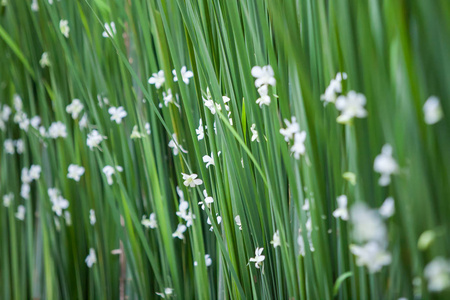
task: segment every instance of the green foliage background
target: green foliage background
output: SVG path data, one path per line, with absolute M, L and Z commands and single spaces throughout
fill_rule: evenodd
M 423 274 L 424 266 L 437 256 L 449 257 L 450 201 L 450 101 L 450 2 L 446 0 L 421 1 L 365 0 L 120 0 L 53 1 L 38 0 L 39 12 L 32 12 L 29 0 L 11 0 L 0 8 L 0 103 L 12 106 L 14 93 L 21 95 L 28 116 L 40 115 L 46 128 L 54 121 L 63 121 L 69 130 L 67 139 L 41 139 L 36 131 L 22 132 L 11 120 L 0 134 L 0 141 L 22 138 L 26 144 L 25 154 L 11 156 L 0 149 L 0 195 L 13 191 L 15 199 L 10 208 L 0 208 L 0 299 L 114 299 L 122 297 L 121 286 L 130 299 L 152 299 L 166 287 L 174 287 L 174 299 L 390 299 L 422 297 L 448 299 L 449 293 L 429 294 Z M 347 194 L 350 204 L 361 201 L 378 208 L 387 196 L 394 196 L 396 213 L 388 222 L 392 264 L 372 275 L 357 265 L 349 250 L 351 225 L 331 216 L 338 195 Z M 320 96 L 339 70 L 349 74 L 343 91 L 355 90 L 366 95 L 368 117 L 346 125 L 336 123 L 337 112 L 333 105 L 324 106 Z M 372 164 L 386 142 L 392 145 L 401 170 L 389 187 L 380 187 Z M 261 108 L 254 102 L 258 97 L 250 68 L 269 64 L 273 67 L 277 82 L 270 106 Z M 307 133 L 307 156 L 295 161 L 279 130 L 294 115 Z M 186 199 L 197 216 L 184 241 L 171 238 L 178 224 L 176 186 L 183 187 Z M 46 189 L 57 186 L 70 203 L 72 227 L 62 222 L 58 232 Z M 42 177 L 32 184 L 31 201 L 20 198 L 20 170 L 33 164 L 42 165 Z M 224 113 L 213 115 L 203 105 L 202 94 L 208 86 L 216 102 L 222 103 L 222 94 L 231 97 L 232 127 Z M 422 105 L 431 94 L 440 97 L 445 118 L 433 126 L 423 121 Z M 314 253 L 306 246 L 306 256 L 299 255 L 297 239 L 300 228 L 306 242 L 306 213 L 301 209 L 306 198 L 310 199 Z M 82 101 L 89 118 L 89 130 L 82 130 L 64 109 L 76 97 Z M 111 122 L 106 108 L 98 105 L 97 94 L 108 98 L 112 106 L 123 106 L 128 114 L 121 126 Z M 189 85 L 173 83 L 169 74 L 185 65 L 195 73 Z M 86 144 L 86 134 L 94 128 L 107 137 L 100 150 L 90 151 Z M 159 109 L 163 90 L 169 88 L 179 95 L 181 110 L 173 105 Z M 124 170 L 110 187 L 101 171 L 105 165 L 122 165 Z M 205 185 L 189 190 L 183 186 L 181 173 L 198 173 Z M 165 89 L 157 90 L 146 82 L 151 75 L 162 68 L 166 75 Z M 67 166 L 73 162 L 87 168 L 79 183 L 67 178 Z M 264 247 L 264 272 L 247 263 L 257 247 Z M 140 223 L 142 216 L 156 211 L 159 229 L 147 231 Z M 174 132 L 188 153 L 175 156 L 167 145 Z M 216 199 L 210 212 L 201 210 L 196 203 L 203 200 L 203 187 Z M 129 139 L 133 127 L 137 124 L 141 133 L 149 121 L 152 134 L 139 140 Z M 436 237 L 425 249 L 418 249 L 418 237 L 429 229 Z M 114 38 L 102 38 L 103 23 L 114 21 L 118 31 Z M 215 166 L 206 169 L 201 156 L 221 151 Z M 91 247 L 96 250 L 98 262 L 89 270 L 84 261 Z M 195 130 L 201 117 L 207 128 L 204 140 L 198 142 Z M 22 223 L 13 216 L 19 204 L 27 206 L 26 218 Z M 60 19 L 69 20 L 70 36 L 66 39 L 58 28 Z M 275 249 L 269 244 L 276 229 L 280 232 L 282 246 Z M 41 68 L 38 63 L 43 52 L 49 52 L 51 67 Z M 255 122 L 261 142 L 252 144 L 250 127 Z M 341 176 L 347 170 L 357 175 L 355 187 Z M 222 223 L 213 222 L 214 231 L 210 232 L 207 217 L 214 219 L 217 212 L 222 218 Z M 89 225 L 89 208 L 96 210 L 97 224 Z M 207 268 L 202 257 L 210 253 L 214 264 Z M 241 215 L 242 231 L 234 224 L 235 215 Z M 120 248 L 122 242 L 123 255 L 113 255 L 110 251 Z M 413 286 L 415 276 L 423 279 L 421 284 Z M 211 130 L 216 121 L 217 135 Z

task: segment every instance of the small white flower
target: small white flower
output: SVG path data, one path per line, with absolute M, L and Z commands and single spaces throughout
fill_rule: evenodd
M 206 168 L 207 168 L 211 165 L 215 166 L 213 165 L 215 165 L 213 154 L 211 151 L 211 156 L 206 155 L 202 158 L 204 163 L 206 163 Z M 219 153 L 220 155 L 220 150 Z
M 290 149 L 291 153 L 293 153 L 295 159 L 299 159 L 301 154 L 302 155 L 305 154 L 306 150 L 304 143 L 306 139 L 306 132 L 304 131 L 299 132 L 301 133 L 296 133 L 294 136 L 294 144 Z
M 395 211 L 395 207 L 394 200 L 392 197 L 387 197 L 389 198 L 386 198 L 379 210 L 380 215 L 384 218 L 388 218 L 392 216 L 393 215 Z
M 104 26 L 106 30 L 102 32 L 102 35 L 104 38 L 113 37 L 116 35 L 116 30 L 115 23 L 113 22 L 109 23 L 111 24 L 105 23 Z
M 62 19 L 61 21 L 60 19 L 59 27 L 62 34 L 67 38 L 69 37 L 69 33 L 70 29 L 68 25 L 69 22 L 66 20 Z
M 21 186 L 20 196 L 25 199 L 29 200 L 30 196 L 30 185 L 27 183 L 23 183 Z
M 147 122 L 145 125 L 145 129 L 147 134 L 150 135 L 151 133 L 150 123 Z
M 306 253 L 305 250 L 305 245 L 303 237 L 301 233 L 300 232 L 297 239 L 297 243 L 299 247 L 299 251 L 300 255 L 304 257 Z
M 111 166 L 107 165 L 102 170 L 105 175 L 106 176 L 108 185 L 112 185 L 113 184 L 113 180 L 112 175 L 113 175 L 117 172 L 116 171 L 122 172 L 123 170 L 124 169 L 120 166 L 116 166 L 115 168 Z
M 11 203 L 14 199 L 14 194 L 12 193 L 8 193 L 3 196 L 3 203 L 4 207 L 9 207 Z
M 259 138 L 258 133 L 256 129 L 256 124 L 252 124 L 251 128 L 250 129 L 252 133 L 251 141 L 253 142 L 255 141 L 259 142 Z
M 320 99 L 326 103 L 333 103 L 336 101 L 337 95 L 338 94 L 342 93 L 342 81 L 343 79 L 347 79 L 347 75 L 346 73 L 342 73 L 338 72 L 335 79 L 331 79 L 329 86 L 326 88 L 325 92 L 321 97 Z
M 67 132 L 66 125 L 63 123 L 59 121 L 57 122 L 53 122 L 50 126 L 48 130 L 48 134 L 50 138 L 57 139 L 58 137 L 65 138 L 67 137 Z
M 266 85 L 262 85 L 262 86 L 258 88 L 258 93 L 260 94 L 260 98 L 257 99 L 256 102 L 260 107 L 261 109 L 262 105 L 270 106 L 271 100 L 270 96 L 268 96 L 268 86 Z
M 431 262 L 427 264 L 424 270 L 424 274 L 428 281 L 428 290 L 431 292 L 440 292 L 450 287 L 450 261 L 442 257 L 435 257 Z
M 23 221 L 25 218 L 25 214 L 26 210 L 25 206 L 21 205 L 20 204 L 17 208 L 17 213 L 16 211 L 15 217 L 19 220 Z
M 73 119 L 77 119 L 80 113 L 83 109 L 84 107 L 80 100 L 78 99 L 73 99 L 71 105 L 70 103 L 67 107 L 66 105 L 66 112 L 70 114 L 71 114 Z
M 206 254 L 205 257 L 205 263 L 206 267 L 208 267 L 212 265 L 212 259 L 211 259 L 209 254 Z M 194 264 L 194 266 L 197 266 L 198 265 L 197 261 L 195 261 Z
M 255 267 L 259 269 L 262 265 L 264 260 L 265 260 L 265 256 L 261 254 L 263 253 L 261 252 L 265 249 L 264 248 L 256 248 L 255 252 L 255 256 L 254 258 L 250 258 L 249 263 L 251 262 L 255 262 Z
M 120 124 L 121 123 L 123 118 L 127 116 L 127 113 L 122 106 L 118 107 L 110 107 L 108 110 L 108 112 L 111 116 L 110 120 L 117 122 L 115 123 Z
M 185 84 L 189 84 L 189 79 L 193 77 L 194 75 L 192 71 L 187 70 L 186 66 L 183 66 L 180 71 L 182 78 Z M 172 72 L 174 76 L 174 81 L 177 82 L 178 80 L 176 72 L 176 70 L 173 70 Z
M 63 210 L 68 208 L 69 207 L 69 203 L 67 199 L 66 199 L 61 196 L 56 196 L 58 197 L 52 198 L 50 199 L 53 205 L 52 204 L 52 209 L 56 214 L 57 216 L 61 216 Z
M 39 62 L 39 63 L 42 69 L 43 68 L 51 66 L 51 64 L 49 58 L 49 54 L 47 52 L 43 52 L 43 53 Z
M 242 230 L 242 225 L 241 220 L 239 215 L 236 215 L 235 219 L 234 219 L 236 223 L 237 227 L 238 225 L 239 230 Z
M 79 181 L 81 176 L 84 174 L 85 170 L 85 168 L 84 167 L 73 164 L 70 164 L 68 168 L 68 173 L 67 178 L 69 178 L 74 180 L 78 182 Z
M 1 119 L 6 122 L 8 121 L 10 116 L 12 112 L 11 108 L 8 105 L 4 104 L 1 111 L 0 116 Z
M 352 221 L 353 229 L 353 236 L 356 241 L 361 242 L 375 241 L 380 244 L 385 244 L 387 237 L 387 230 L 385 225 L 382 219 L 377 210 L 369 208 L 366 204 L 357 202 L 351 207 L 350 214 L 350 220 Z
M 141 223 L 144 227 L 153 229 L 157 228 L 156 214 L 155 213 L 151 213 L 147 219 L 145 215 L 142 218 L 142 219 Z
M 41 124 L 41 120 L 40 116 L 35 116 L 31 118 L 30 123 L 33 128 L 38 129 L 40 124 Z
M 52 202 L 60 195 L 60 191 L 56 188 L 49 188 L 47 192 L 51 202 Z
M 44 126 L 40 126 L 39 129 L 39 133 L 42 137 L 46 137 L 47 135 L 46 130 Z
M 374 168 L 375 172 L 382 174 L 379 180 L 379 185 L 384 186 L 389 185 L 391 180 L 390 176 L 398 172 L 398 167 L 397 163 L 392 156 L 392 148 L 389 144 L 385 144 L 382 149 L 382 152 L 375 159 L 374 164 Z
M 178 142 L 176 133 L 175 132 L 172 136 L 172 140 L 170 140 L 168 146 L 173 149 L 173 155 L 176 156 L 180 153 L 178 152 L 181 151 L 184 153 L 188 153 L 187 152 Z
M 214 201 L 214 200 L 210 195 L 209 197 L 205 188 L 203 191 L 203 194 L 205 198 L 204 200 L 199 202 L 198 205 L 201 205 L 202 210 L 205 210 L 205 206 L 209 208 Z
M 139 139 L 144 137 L 144 135 L 138 131 L 138 127 L 136 124 L 133 128 L 132 132 L 130 136 L 131 139 Z
M 99 144 L 107 137 L 102 136 L 97 130 L 94 130 L 88 134 L 87 137 L 87 145 L 92 151 L 94 147 L 95 148 L 99 146 Z
M 172 235 L 172 237 L 182 239 L 184 239 L 184 235 L 183 234 L 186 230 L 187 229 L 186 225 L 182 224 L 178 224 L 178 226 L 176 230 Z
M 28 175 L 31 179 L 32 180 L 38 180 L 40 177 L 41 170 L 41 166 L 37 165 L 31 165 L 29 171 L 28 170 Z
M 20 96 L 21 95 L 15 94 L 13 96 L 14 107 L 16 111 L 17 112 L 18 112 L 22 111 L 23 107 L 23 102 Z
M 196 128 L 196 132 L 198 140 L 199 141 L 204 139 L 204 128 L 202 123 L 202 119 L 200 117 L 199 122 L 199 126 L 197 130 Z
M 260 67 L 258 66 L 254 66 L 251 71 L 252 76 L 256 78 L 255 83 L 256 88 L 258 88 L 262 86 L 263 85 L 268 85 L 275 86 L 276 81 L 274 77 L 274 72 L 271 66 L 267 64 L 267 66 Z
M 280 129 L 280 133 L 285 137 L 285 141 L 287 142 L 294 137 L 295 134 L 300 133 L 300 127 L 296 120 L 296 117 L 292 116 L 291 118 L 291 122 L 288 121 L 290 120 L 285 119 L 284 121 L 286 125 L 286 129 L 282 128 Z
M 13 154 L 15 153 L 14 141 L 10 139 L 5 139 L 4 144 L 5 152 L 12 155 Z
M 376 242 L 369 242 L 363 246 L 351 245 L 350 248 L 351 252 L 357 257 L 356 262 L 357 266 L 366 266 L 371 274 L 380 271 L 382 267 L 391 263 L 392 259 L 391 254 L 388 252 Z
M 281 241 L 279 233 L 279 230 L 278 230 L 273 234 L 273 238 L 271 242 L 270 242 L 273 246 L 275 248 L 279 246 L 281 246 Z
M 87 128 L 88 118 L 87 119 L 87 115 L 86 112 L 80 120 L 79 123 L 79 128 L 82 129 Z
M 204 182 L 200 179 L 197 179 L 198 175 L 194 173 L 189 175 L 190 174 L 181 173 L 183 177 L 184 182 L 182 183 L 186 186 L 193 187 L 195 187 L 202 184 Z
M 90 248 L 89 251 L 89 253 L 85 260 L 86 265 L 87 263 L 88 268 L 92 268 L 93 264 L 95 264 L 97 261 L 97 259 L 95 251 L 93 248 Z
M 176 212 L 176 215 L 184 219 L 188 214 L 189 203 L 183 199 L 182 199 L 179 204 L 179 211 Z
M 341 111 L 341 115 L 337 119 L 337 123 L 347 123 L 355 117 L 359 118 L 363 118 L 367 116 L 367 112 L 364 108 L 366 101 L 366 97 L 362 94 L 357 93 L 354 91 L 349 91 L 347 96 L 342 95 L 338 97 L 335 104 L 337 109 Z
M 156 73 L 153 73 L 151 77 L 148 79 L 148 83 L 150 84 L 154 84 L 156 88 L 157 89 L 158 89 L 164 84 L 165 80 L 164 72 L 165 71 L 161 70 Z
M 167 108 L 170 102 L 179 108 L 180 108 L 179 104 L 174 101 L 174 98 L 172 94 L 171 89 L 168 89 L 166 94 L 166 92 L 161 93 L 163 94 L 163 95 L 164 104 Z
M 218 224 L 221 224 L 222 220 L 222 217 L 217 214 L 216 215 L 216 219 Z M 209 217 L 207 219 L 207 224 L 212 226 L 210 228 L 210 229 L 208 230 L 213 231 L 214 227 L 213 229 L 212 223 Z
M 169 296 L 173 294 L 173 289 L 171 288 L 165 288 L 164 292 L 158 293 L 158 292 L 155 294 L 161 297 L 164 298 L 167 296 Z
M 341 219 L 346 221 L 349 217 L 347 207 L 347 196 L 343 195 L 342 195 L 337 198 L 338 208 L 333 212 L 333 216 L 336 218 L 341 218 Z
M 37 0 L 32 0 L 31 6 L 31 10 L 35 12 L 39 11 L 39 8 Z
M 430 125 L 433 124 L 437 123 L 439 121 L 443 118 L 443 111 L 439 100 L 436 96 L 432 96 L 428 98 L 423 107 L 425 122 Z
M 89 213 L 89 217 L 90 223 L 91 225 L 95 225 L 96 221 L 96 219 L 95 210 L 91 209 L 90 209 Z

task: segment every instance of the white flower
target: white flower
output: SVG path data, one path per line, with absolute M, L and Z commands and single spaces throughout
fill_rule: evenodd
M 293 153 L 295 159 L 299 159 L 301 154 L 302 155 L 305 154 L 306 149 L 304 143 L 306 139 L 306 132 L 304 131 L 299 132 L 301 133 L 296 133 L 294 136 L 294 144 L 290 149 L 291 153 Z
M 39 128 L 39 132 L 42 137 L 46 137 L 47 135 L 46 130 L 44 126 L 40 126 Z
M 80 113 L 83 109 L 84 107 L 80 100 L 78 99 L 73 99 L 71 105 L 70 103 L 67 107 L 66 105 L 66 112 L 70 114 L 71 114 L 73 119 L 77 119 Z
M 14 194 L 12 193 L 8 193 L 3 196 L 3 203 L 4 207 L 9 207 L 11 203 L 14 199 Z
M 357 257 L 356 262 L 357 266 L 366 266 L 371 274 L 380 271 L 382 267 L 391 263 L 392 259 L 391 254 L 388 252 L 376 242 L 371 241 L 362 246 L 352 245 L 350 247 L 351 252 Z
M 285 141 L 287 142 L 294 137 L 295 134 L 300 133 L 300 127 L 296 120 L 296 117 L 292 116 L 291 118 L 291 122 L 288 121 L 290 120 L 285 119 L 284 121 L 286 125 L 286 129 L 282 128 L 280 129 L 280 133 L 285 137 Z
M 187 70 L 186 66 L 183 66 L 180 71 L 182 78 L 185 84 L 189 84 L 189 78 L 192 78 L 194 75 L 192 71 Z M 176 70 L 173 70 L 172 72 L 174 76 L 174 81 L 177 82 L 178 80 L 176 72 Z
M 299 251 L 300 255 L 302 255 L 304 257 L 306 253 L 305 250 L 305 246 L 303 237 L 301 233 L 300 232 L 297 239 L 297 243 L 299 247 Z
M 42 68 L 49 67 L 51 64 L 49 58 L 49 56 L 47 52 L 43 52 L 43 53 L 39 62 L 39 63 L 41 67 Z
M 147 219 L 145 215 L 142 218 L 141 224 L 145 227 L 147 228 L 151 228 L 152 229 L 157 228 L 156 214 L 155 213 L 151 213 Z
M 81 176 L 84 174 L 85 170 L 85 168 L 84 167 L 73 164 L 70 164 L 68 168 L 68 173 L 67 178 L 69 178 L 74 180 L 78 182 L 79 181 Z
M 96 219 L 95 210 L 91 209 L 90 209 L 89 213 L 89 217 L 90 223 L 91 225 L 95 225 L 96 221 Z
M 1 111 L 0 116 L 1 119 L 6 122 L 8 121 L 10 116 L 12 112 L 11 108 L 8 105 L 4 104 Z
M 102 35 L 104 38 L 113 37 L 116 35 L 116 30 L 115 23 L 113 22 L 109 23 L 111 24 L 105 23 L 104 26 L 106 30 L 102 32 Z
M 347 123 L 355 117 L 359 118 L 363 118 L 367 116 L 367 112 L 364 108 L 366 101 L 366 97 L 362 94 L 357 93 L 354 91 L 349 91 L 347 96 L 342 95 L 338 97 L 335 104 L 337 109 L 341 111 L 341 115 L 337 119 L 337 123 Z
M 132 132 L 130 136 L 131 139 L 139 139 L 144 137 L 144 135 L 138 131 L 138 127 L 136 124 L 133 128 Z
M 149 136 L 151 133 L 150 123 L 147 122 L 144 127 L 145 127 L 146 132 Z
M 99 134 L 100 133 L 96 130 L 94 130 L 88 134 L 87 137 L 87 146 L 91 149 L 89 150 L 94 150 L 92 149 L 99 146 L 99 145 L 106 137 L 103 136 Z
M 59 121 L 57 122 L 53 122 L 50 126 L 48 130 L 48 134 L 50 138 L 57 139 L 58 137 L 65 138 L 67 137 L 67 134 L 66 125 Z
M 398 172 L 398 167 L 397 163 L 392 156 L 392 148 L 389 144 L 385 144 L 382 148 L 382 152 L 375 159 L 374 164 L 374 168 L 375 172 L 382 174 L 379 180 L 379 185 L 384 186 L 389 185 L 391 180 L 390 176 Z
M 123 170 L 124 169 L 120 166 L 116 166 L 115 168 L 111 166 L 107 165 L 102 170 L 105 175 L 106 176 L 108 185 L 112 185 L 113 183 L 112 175 L 116 173 L 116 171 L 122 172 Z
M 27 183 L 23 183 L 21 186 L 21 191 L 20 193 L 21 197 L 28 200 L 30 197 L 30 185 Z
M 67 199 L 66 199 L 61 196 L 58 196 L 50 199 L 53 205 L 52 204 L 52 209 L 56 214 L 57 216 L 61 216 L 63 210 L 68 208 L 69 207 L 69 203 Z
M 260 95 L 260 99 L 259 97 L 256 101 L 256 104 L 260 104 L 259 105 L 261 109 L 262 105 L 266 105 L 269 106 L 271 102 L 270 96 L 268 96 L 268 86 L 266 85 L 262 85 L 262 86 L 258 88 L 258 92 Z
M 110 120 L 117 122 L 115 123 L 120 124 L 121 123 L 123 118 L 127 116 L 127 113 L 122 106 L 118 107 L 110 107 L 108 110 L 108 112 L 111 116 Z
M 190 174 L 181 173 L 183 177 L 184 182 L 183 183 L 185 186 L 194 187 L 198 185 L 200 185 L 204 182 L 200 179 L 197 179 L 198 175 L 194 173 L 189 175 Z
M 28 174 L 32 181 L 33 180 L 38 180 L 40 177 L 41 170 L 41 166 L 37 165 L 31 165 L 29 170 L 28 173 Z
M 79 126 L 80 130 L 86 128 L 87 128 L 88 122 L 87 114 L 85 113 L 81 119 L 79 121 Z
M 85 262 L 87 264 L 88 268 L 91 268 L 97 261 L 97 259 L 95 251 L 93 248 L 90 248 L 89 251 L 89 255 L 86 257 Z
M 205 263 L 206 267 L 208 267 L 212 265 L 212 259 L 211 259 L 209 254 L 206 254 L 205 257 Z M 197 266 L 198 265 L 197 261 L 194 261 L 194 266 Z
M 17 112 L 18 112 L 22 111 L 23 107 L 23 103 L 21 98 L 20 95 L 16 94 L 14 94 L 13 97 L 14 107 Z
M 63 19 L 61 19 L 59 24 L 60 30 L 63 35 L 67 38 L 69 37 L 69 33 L 70 29 L 68 25 L 68 21 Z
M 5 152 L 9 154 L 14 154 L 15 152 L 14 141 L 10 139 L 5 139 L 4 144 Z
M 177 136 L 175 132 L 172 136 L 172 140 L 170 140 L 168 146 L 173 149 L 173 155 L 176 156 L 179 154 L 179 151 L 183 151 L 181 152 L 186 153 L 188 152 L 179 144 L 177 140 Z
M 206 168 L 207 168 L 211 165 L 215 166 L 213 165 L 215 165 L 213 154 L 211 151 L 211 156 L 206 155 L 202 157 L 204 163 L 206 163 Z M 220 154 L 220 150 L 218 154 L 219 156 Z
M 33 128 L 38 129 L 41 122 L 41 120 L 40 116 L 35 116 L 31 118 L 30 123 Z
M 347 75 L 346 73 L 342 73 L 338 72 L 335 79 L 331 79 L 329 86 L 326 88 L 325 93 L 319 98 L 322 100 L 326 103 L 334 103 L 336 100 L 337 94 L 340 94 L 342 91 L 342 81 L 343 79 L 347 79 Z
M 56 188 L 49 188 L 48 191 L 48 195 L 50 199 L 51 203 L 52 202 L 60 195 L 60 191 Z
M 450 261 L 442 257 L 435 257 L 431 262 L 427 264 L 424 270 L 424 274 L 428 281 L 428 290 L 431 292 L 440 292 L 450 287 Z
M 435 96 L 430 96 L 425 103 L 423 107 L 425 122 L 428 124 L 434 124 L 441 120 L 443 117 L 443 113 L 441 105 L 439 100 L 440 99 Z
M 148 79 L 148 83 L 150 84 L 154 84 L 156 88 L 157 89 L 158 89 L 164 84 L 165 80 L 164 72 L 165 71 L 161 70 L 156 73 L 153 73 L 151 77 Z
M 279 233 L 279 230 L 278 230 L 273 234 L 273 238 L 271 242 L 270 242 L 273 246 L 275 248 L 279 246 L 281 246 L 281 241 Z
M 251 262 L 255 262 L 255 267 L 259 269 L 262 265 L 264 260 L 265 260 L 265 256 L 263 255 L 262 254 L 263 248 L 256 248 L 255 252 L 255 256 L 254 258 L 250 258 L 249 263 Z
M 210 208 L 210 206 L 214 201 L 214 200 L 210 195 L 209 197 L 205 188 L 203 191 L 203 194 L 205 198 L 203 201 L 198 202 L 198 205 L 201 205 L 202 210 L 205 210 L 205 206 L 209 208 Z
M 271 66 L 267 64 L 267 66 L 260 67 L 258 66 L 254 66 L 251 71 L 252 76 L 256 78 L 255 83 L 256 88 L 258 88 L 263 85 L 270 85 L 275 86 L 276 81 L 274 77 L 274 72 Z
M 183 200 L 180 201 L 179 206 L 179 211 L 176 212 L 176 215 L 184 219 L 188 214 L 189 203 L 183 199 Z
M 392 216 L 394 214 L 395 210 L 394 199 L 391 197 L 387 197 L 389 198 L 386 198 L 379 210 L 380 215 L 384 218 L 388 218 Z
M 204 128 L 202 123 L 202 119 L 200 117 L 199 122 L 199 126 L 197 130 L 196 128 L 196 132 L 198 140 L 199 141 L 204 139 Z
M 161 296 L 159 297 L 165 298 L 165 296 L 169 296 L 172 295 L 173 291 L 173 289 L 171 288 L 165 288 L 164 292 L 158 293 L 157 291 L 156 295 Z
M 39 11 L 39 8 L 37 0 L 32 0 L 31 6 L 31 10 L 35 12 Z
M 336 218 L 341 218 L 341 219 L 346 221 L 349 217 L 347 207 L 347 196 L 343 195 L 342 195 L 337 198 L 338 208 L 333 212 L 333 216 Z
M 259 142 L 259 138 L 258 133 L 256 129 L 256 124 L 252 124 L 251 128 L 250 129 L 252 133 L 251 141 L 254 142 L 256 140 L 258 142 Z
M 25 214 L 26 210 L 25 206 L 21 205 L 20 204 L 17 208 L 17 213 L 16 211 L 15 217 L 19 220 L 23 221 L 25 218 Z
M 218 224 L 221 224 L 222 220 L 222 217 L 217 214 L 216 215 L 216 219 Z M 213 231 L 213 228 L 212 223 L 209 217 L 207 219 L 207 224 L 212 226 L 210 228 L 210 229 L 208 230 Z
M 172 235 L 172 237 L 182 239 L 184 239 L 184 237 L 183 233 L 186 231 L 187 227 L 183 224 L 178 224 L 178 226 L 176 230 Z
M 236 224 L 239 228 L 239 230 L 242 230 L 242 225 L 241 220 L 239 215 L 236 215 L 235 220 Z
M 366 204 L 362 203 L 356 203 L 351 207 L 350 214 L 350 218 L 352 222 L 353 228 L 353 236 L 356 241 L 361 242 L 375 241 L 381 244 L 385 244 L 387 236 L 387 230 L 385 225 L 382 219 L 377 210 L 369 208 Z
M 161 93 L 163 94 L 163 95 L 164 104 L 167 108 L 170 102 L 179 108 L 180 108 L 179 104 L 177 103 L 173 100 L 173 96 L 171 90 L 172 89 L 168 89 L 166 94 L 166 92 Z

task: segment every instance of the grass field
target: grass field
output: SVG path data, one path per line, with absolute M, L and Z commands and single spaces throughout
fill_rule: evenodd
M 450 299 L 450 58 L 450 1 L 444 0 L 89 0 L 0 0 L 0 197 L 0 299 L 360 299 Z

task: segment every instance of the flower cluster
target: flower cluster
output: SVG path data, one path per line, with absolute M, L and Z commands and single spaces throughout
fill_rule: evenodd
M 294 140 L 290 150 L 293 155 L 296 160 L 300 159 L 300 155 L 304 155 L 306 151 L 305 145 L 304 145 L 306 138 L 306 131 L 300 131 L 300 127 L 297 122 L 296 117 L 292 116 L 290 121 L 286 119 L 284 121 L 287 127 L 280 129 L 280 132 L 284 137 L 287 142 Z
M 270 96 L 268 94 L 268 85 L 275 86 L 276 82 L 274 76 L 274 72 L 271 66 L 267 65 L 262 67 L 258 66 L 254 66 L 251 71 L 252 76 L 256 78 L 255 83 L 256 88 L 258 88 L 258 92 L 260 96 L 256 101 L 256 102 L 261 108 L 263 104 L 264 105 L 269 106 L 271 102 Z

